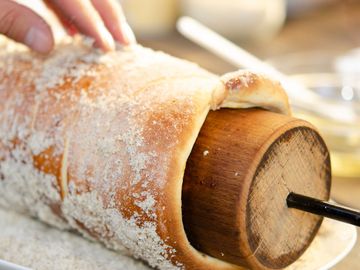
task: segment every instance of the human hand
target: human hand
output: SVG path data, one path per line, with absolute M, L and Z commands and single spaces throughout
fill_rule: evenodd
M 74 26 L 78 31 L 95 39 L 95 45 L 106 51 L 115 49 L 115 40 L 126 45 L 136 42 L 132 31 L 126 21 L 120 6 L 116 0 L 45 0 L 46 4 L 53 10 L 63 24 Z M 50 26 L 36 13 L 30 9 L 11 0 L 0 0 L 0 33 L 4 34 L 10 38 L 25 44 L 34 50 L 43 53 L 47 53 L 54 47 L 54 38 Z

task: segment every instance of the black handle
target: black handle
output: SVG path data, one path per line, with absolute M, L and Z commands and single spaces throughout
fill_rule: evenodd
M 294 208 L 311 213 L 322 216 L 340 221 L 351 224 L 356 226 L 360 226 L 360 212 L 359 212 L 335 205 L 313 198 L 291 192 L 290 192 L 286 200 L 288 208 Z

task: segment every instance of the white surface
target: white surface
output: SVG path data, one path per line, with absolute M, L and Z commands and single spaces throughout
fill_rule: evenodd
M 47 226 L 35 220 L 15 213 L 11 213 L 4 210 L 0 209 L 0 258 L 36 269 L 63 269 L 80 270 L 99 269 L 99 264 L 108 270 L 113 269 L 140 270 L 150 269 L 141 263 L 121 254 L 117 254 L 96 243 L 91 242 L 77 235 L 65 231 L 61 231 Z M 331 268 L 346 256 L 354 246 L 357 237 L 356 228 L 353 226 L 325 218 L 318 234 L 309 248 L 300 259 L 285 270 L 323 270 Z M 29 270 L 29 269 L 0 260 L 0 270 Z

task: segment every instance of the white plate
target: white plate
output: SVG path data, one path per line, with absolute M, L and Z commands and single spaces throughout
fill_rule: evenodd
M 6 261 L 2 260 L 0 260 L 0 270 L 30 270 L 29 268 L 23 267 Z
M 286 268 L 286 270 L 327 270 L 329 269 L 338 263 L 349 253 L 356 243 L 357 237 L 357 230 L 354 226 L 333 220 L 325 218 L 316 237 L 310 246 L 302 256 L 293 264 Z
M 39 268 L 48 269 L 40 266 L 49 265 L 67 265 L 67 269 L 71 269 L 76 266 L 77 269 L 100 269 L 106 265 L 106 269 L 127 269 L 148 270 L 149 268 L 143 264 L 128 257 L 111 251 L 96 243 L 89 242 L 81 237 L 67 232 L 54 229 L 32 219 L 13 213 L 9 213 L 0 209 L 0 258 L 6 259 L 16 263 L 30 266 L 38 269 Z M 313 242 L 303 256 L 293 264 L 285 269 L 288 270 L 326 270 L 332 267 L 345 257 L 353 247 L 356 241 L 357 236 L 356 227 L 329 219 L 325 219 L 318 233 Z M 0 259 L 0 270 L 29 270 L 29 269 Z

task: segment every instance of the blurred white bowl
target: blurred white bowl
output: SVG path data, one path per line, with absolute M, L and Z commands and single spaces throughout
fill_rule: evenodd
M 182 11 L 183 15 L 189 16 L 198 20 L 210 28 L 222 35 L 228 38 L 238 40 L 266 40 L 274 36 L 283 25 L 286 13 L 286 0 L 224 0 L 220 1 L 216 0 L 182 0 Z

